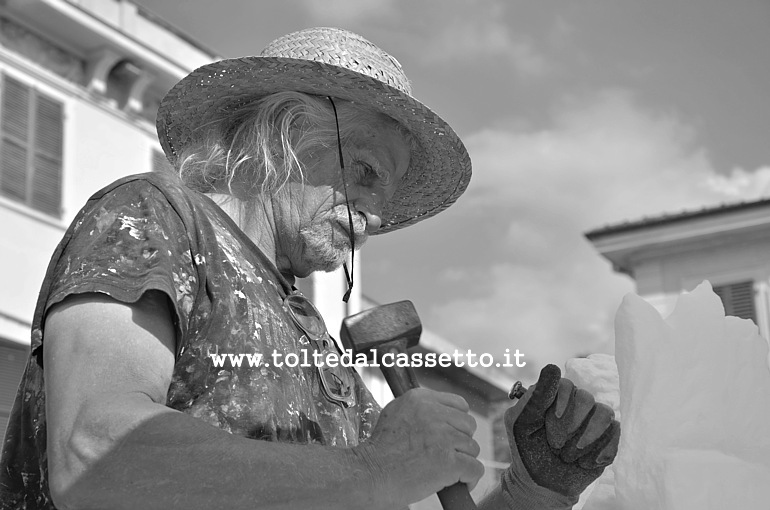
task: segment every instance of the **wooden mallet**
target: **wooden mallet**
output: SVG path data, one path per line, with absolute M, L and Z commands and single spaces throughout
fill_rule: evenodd
M 412 302 L 406 300 L 399 302 L 377 306 L 346 318 L 342 322 L 340 337 L 345 348 L 352 350 L 354 357 L 359 353 L 366 353 L 368 360 L 378 363 L 385 378 L 394 396 L 399 397 L 409 390 L 420 387 L 411 366 L 395 367 L 395 358 L 402 353 L 406 353 L 408 348 L 418 344 L 422 330 L 421 322 Z M 471 510 L 477 508 L 470 495 L 466 484 L 459 482 L 438 492 L 438 496 L 444 510 Z M 385 354 L 389 354 L 386 367 L 382 362 Z

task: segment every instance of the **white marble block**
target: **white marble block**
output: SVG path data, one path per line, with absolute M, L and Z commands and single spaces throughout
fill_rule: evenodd
M 723 306 L 706 281 L 692 292 L 681 296 L 673 313 L 665 321 L 653 307 L 636 295 L 625 297 L 616 317 L 616 361 L 619 372 L 622 431 L 620 451 L 615 463 L 615 485 L 618 507 L 623 510 L 719 510 L 731 508 L 766 510 L 770 508 L 770 366 L 768 362 L 768 346 L 752 321 L 724 316 Z

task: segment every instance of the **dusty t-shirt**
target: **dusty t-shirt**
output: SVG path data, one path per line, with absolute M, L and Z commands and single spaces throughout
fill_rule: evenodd
M 174 307 L 177 336 L 176 360 L 166 405 L 232 433 L 255 439 L 348 447 L 368 438 L 380 409 L 353 369 L 349 369 L 355 384 L 356 405 L 346 410 L 328 400 L 321 391 L 319 377 L 314 367 L 272 364 L 273 352 L 285 359 L 285 355 L 313 349 L 287 313 L 283 300 L 293 287 L 221 209 L 205 196 L 189 190 L 173 175 L 145 174 L 124 178 L 96 193 L 76 217 L 53 256 L 39 298 L 32 328 L 32 351 L 12 410 L 0 464 L 0 508 L 54 509 L 48 490 L 43 350 L 45 345 L 43 328 L 46 311 L 69 295 L 90 292 L 105 293 L 122 302 L 136 302 L 145 291 L 158 290 L 168 295 Z M 244 354 L 263 355 L 262 366 L 251 366 L 245 358 L 239 368 L 228 362 L 218 366 L 211 355 Z

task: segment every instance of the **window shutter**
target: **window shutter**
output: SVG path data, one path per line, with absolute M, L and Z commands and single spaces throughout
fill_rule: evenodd
M 4 75 L 1 93 L 0 113 L 3 117 L 0 126 L 0 195 L 19 201 L 33 208 L 57 217 L 61 214 L 63 151 L 63 105 L 15 79 Z
M 735 316 L 757 322 L 754 295 L 754 290 L 753 281 L 745 281 L 732 284 L 714 287 L 714 291 L 721 299 L 725 308 L 726 315 Z
M 0 131 L 2 132 L 2 144 L 0 148 L 0 192 L 3 196 L 20 201 L 26 202 L 27 196 L 27 180 L 28 144 L 30 121 L 29 116 L 30 88 L 15 80 L 6 76 L 3 81 L 2 96 L 2 119 Z
M 59 216 L 61 207 L 63 126 L 63 109 L 61 104 L 43 96 L 37 95 L 35 142 L 35 152 L 34 167 L 32 175 L 32 195 L 30 205 L 34 208 L 55 216 Z

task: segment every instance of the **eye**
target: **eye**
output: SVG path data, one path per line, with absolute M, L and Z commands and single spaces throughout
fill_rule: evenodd
M 373 166 L 365 161 L 357 160 L 354 163 L 354 170 L 356 179 L 359 185 L 370 187 L 378 183 L 385 185 L 389 184 L 390 176 L 388 172 L 380 172 Z

